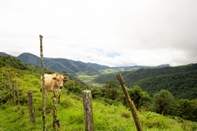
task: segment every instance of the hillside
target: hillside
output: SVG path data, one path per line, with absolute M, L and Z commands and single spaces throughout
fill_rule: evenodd
M 197 69 L 196 71 L 186 72 L 173 74 L 156 76 L 154 77 L 150 77 L 145 79 L 139 80 L 131 85 L 131 86 L 138 85 L 145 91 L 148 92 L 152 96 L 156 93 L 163 89 L 170 91 L 173 96 L 177 99 L 191 99 L 189 100 L 196 99 L 197 97 L 197 81 L 196 83 L 197 77 Z
M 37 73 L 41 72 L 41 67 L 37 65 L 30 65 L 22 62 L 22 61 L 17 58 L 13 57 L 9 55 L 4 55 L 6 56 L 0 56 L 0 68 L 4 67 L 11 68 L 15 68 L 21 70 L 26 70 L 34 72 L 39 72 Z M 84 82 L 80 80 L 74 75 L 66 71 L 62 71 L 61 73 L 63 73 L 65 75 L 69 76 L 69 79 L 73 80 L 77 80 L 80 83 L 85 86 L 87 86 Z M 48 68 L 45 68 L 45 73 L 49 73 L 50 74 L 56 72 Z
M 35 131 L 42 130 L 42 104 L 40 88 L 40 74 L 37 70 L 22 69 L 16 68 L 8 61 L 4 61 L 6 66 L 0 66 L 0 118 L 0 130 L 3 131 L 29 131 L 27 130 Z M 80 131 L 84 130 L 83 110 L 82 97 L 81 91 L 85 89 L 84 85 L 80 85 L 77 81 L 71 80 L 69 79 L 65 84 L 65 88 L 63 88 L 61 98 L 61 102 L 57 106 L 57 119 L 60 120 L 61 126 L 58 130 L 66 131 L 64 130 L 73 131 L 71 130 Z M 94 128 L 95 130 L 108 131 L 118 131 L 122 130 L 127 131 L 136 131 L 135 125 L 130 112 L 127 108 L 120 103 L 115 104 L 111 105 L 107 103 L 101 99 L 93 99 L 92 104 L 93 108 Z M 174 130 L 181 131 L 192 131 L 197 130 L 197 123 L 195 122 L 188 121 L 178 117 L 169 117 L 157 114 L 158 113 L 142 110 L 138 113 L 142 126 L 143 130 L 148 131 L 170 131 Z M 47 130 L 53 130 L 52 124 L 53 116 L 52 117 L 53 107 L 51 98 L 53 94 L 49 93 L 47 98 L 46 115 L 46 122 Z M 17 101 L 14 102 L 11 94 L 8 79 L 8 75 L 12 76 L 11 83 L 16 86 L 16 82 L 18 84 L 20 99 L 20 107 Z M 34 124 L 30 119 L 29 114 L 27 93 L 32 91 L 33 99 L 33 105 L 35 108 L 35 113 L 36 121 Z M 20 61 L 14 58 L 8 57 L 10 60 L 10 62 L 12 58 L 13 63 L 20 63 Z M 17 78 L 15 78 L 15 74 L 17 74 Z
M 78 72 L 84 72 L 88 75 L 97 75 L 101 73 L 97 70 L 97 69 L 90 65 L 86 63 L 78 61 L 68 60 L 70 59 L 56 58 L 44 58 L 44 63 L 46 68 L 49 68 L 55 71 L 60 72 L 65 70 L 69 72 L 69 73 L 76 74 Z M 28 53 L 23 53 L 17 57 L 24 62 L 30 64 L 40 65 L 40 58 L 38 56 Z
M 195 92 L 197 91 L 197 82 L 196 84 L 197 76 L 197 64 L 192 64 L 188 65 L 174 67 L 154 68 L 148 68 L 140 69 L 132 71 L 127 71 L 121 72 L 122 75 L 125 81 L 125 85 L 129 87 L 133 87 L 135 85 L 139 85 L 143 90 L 148 92 L 151 96 L 162 89 L 165 89 L 170 91 L 174 96 L 176 98 L 195 99 L 197 96 Z M 114 80 L 117 81 L 116 76 L 115 78 L 116 73 L 111 73 L 113 74 L 107 74 L 101 75 L 94 80 L 95 82 L 100 83 L 104 83 L 110 80 Z

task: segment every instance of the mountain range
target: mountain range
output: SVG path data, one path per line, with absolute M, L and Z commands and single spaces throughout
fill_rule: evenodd
M 123 71 L 130 70 L 140 68 L 144 68 L 148 66 L 137 66 L 139 65 L 124 67 L 110 67 L 105 65 L 101 65 L 94 63 L 87 63 L 79 61 L 76 61 L 64 58 L 44 58 L 44 64 L 45 68 L 48 68 L 57 72 L 66 71 L 70 73 L 75 74 L 81 72 L 85 73 L 87 75 L 91 76 L 96 75 L 100 75 L 100 70 L 109 69 L 113 69 L 118 71 L 119 70 L 125 70 Z M 40 57 L 37 56 L 33 54 L 29 53 L 23 53 L 16 57 L 16 58 L 20 59 L 23 62 L 28 64 L 39 65 L 40 65 Z M 0 55 L 9 56 L 13 56 L 4 52 L 0 52 Z M 168 64 L 167 64 L 166 65 L 162 65 L 158 67 L 169 66 Z

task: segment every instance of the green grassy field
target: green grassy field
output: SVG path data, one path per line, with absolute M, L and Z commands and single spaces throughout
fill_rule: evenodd
M 105 85 L 98 83 L 97 83 L 93 80 L 97 77 L 99 76 L 97 75 L 91 76 L 85 74 L 85 73 L 79 72 L 81 73 L 77 73 L 77 77 L 87 85 L 90 87 L 102 87 Z M 114 69 L 102 69 L 104 70 L 100 70 L 101 75 L 102 74 L 117 73 L 118 71 Z
M 1 103 L 0 108 L 0 131 L 42 131 L 42 98 L 40 90 L 39 92 L 40 86 L 39 74 L 34 72 L 28 71 L 23 71 L 14 69 L 10 69 L 12 74 L 17 73 L 19 77 L 18 78 L 19 88 L 20 90 L 21 106 L 19 110 L 17 105 L 13 105 L 11 100 L 8 96 L 6 103 Z M 110 105 L 101 100 L 93 99 L 92 103 L 94 123 L 94 127 L 95 131 L 134 131 L 136 130 L 134 122 L 131 113 L 128 108 L 119 103 L 115 105 Z M 69 92 L 65 87 L 62 91 L 61 100 L 60 104 L 57 105 L 57 119 L 60 120 L 61 126 L 58 130 L 61 131 L 85 131 L 84 120 L 84 112 L 82 100 L 82 94 L 77 94 Z M 163 116 L 155 113 L 142 110 L 138 114 L 144 131 L 193 131 L 197 130 L 197 123 L 181 119 L 182 118 Z M 52 124 L 53 118 L 52 113 L 53 111 L 52 94 L 49 93 L 47 97 L 46 112 L 46 119 L 47 131 L 53 130 Z M 27 94 L 28 90 L 32 92 L 36 116 L 36 123 L 31 122 L 29 114 Z M 11 96 L 9 94 L 9 86 L 6 85 L 5 68 L 1 68 L 0 70 L 1 82 L 0 95 L 1 100 L 5 95 Z M 15 78 L 11 81 L 15 84 Z
M 79 79 L 84 82 L 84 83 L 90 87 L 103 87 L 103 84 L 101 84 L 94 82 L 94 80 L 97 76 L 98 78 L 98 75 L 90 76 L 89 76 L 84 73 L 78 73 L 77 75 L 78 79 Z

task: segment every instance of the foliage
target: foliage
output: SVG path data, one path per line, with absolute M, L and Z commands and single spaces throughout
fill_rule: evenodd
M 118 91 L 119 87 L 116 82 L 112 80 L 113 81 L 110 81 L 106 82 L 105 86 L 106 90 L 106 94 L 105 97 L 110 99 L 113 100 L 117 99 L 119 96 L 119 89 Z
M 27 65 L 21 62 L 21 61 L 14 57 L 8 56 L 0 56 L 0 68 L 3 67 L 11 67 L 23 70 L 27 69 L 29 67 Z
M 137 109 L 140 109 L 141 107 L 142 106 L 146 107 L 150 104 L 148 103 L 151 103 L 151 98 L 147 92 L 143 91 L 142 90 L 139 86 L 134 86 L 133 88 L 129 88 L 128 91 L 129 94 L 131 99 L 134 103 Z
M 176 99 L 189 99 L 191 100 L 196 98 L 197 94 L 197 81 L 196 83 L 197 75 L 197 64 L 189 64 L 191 65 L 179 66 L 175 67 L 155 68 L 150 68 L 140 69 L 132 71 L 125 71 L 121 73 L 124 79 L 125 83 L 126 86 L 131 87 L 138 85 L 140 87 L 145 91 L 149 93 L 151 97 L 156 93 L 163 89 L 170 91 Z M 98 76 L 100 77 L 95 78 L 95 82 L 102 83 L 103 83 L 110 80 L 118 81 L 117 80 L 114 73 L 110 73 L 112 74 L 106 74 Z
M 176 110 L 175 115 L 180 117 L 186 119 L 194 121 L 197 121 L 197 111 L 196 113 L 197 109 L 197 99 L 192 100 L 182 99 L 180 100 L 178 100 L 176 104 Z
M 106 96 L 105 95 L 105 89 L 99 88 L 91 88 L 91 92 L 93 99 L 97 99 L 98 98 Z
M 89 89 L 88 88 L 88 87 L 81 85 L 78 81 L 74 80 L 68 80 L 65 84 L 65 86 L 69 93 L 72 92 L 77 94 L 81 94 L 83 90 Z
M 187 72 L 175 74 L 163 75 L 155 77 L 151 77 L 146 79 L 143 79 L 135 83 L 135 84 L 140 86 L 143 90 L 147 91 L 151 96 L 157 92 L 158 92 L 163 89 L 170 91 L 175 98 L 178 99 L 184 98 L 185 99 L 195 99 L 197 94 L 197 81 L 196 83 L 197 75 L 197 71 L 193 71 L 191 72 Z
M 172 109 L 172 107 L 174 103 L 174 98 L 169 91 L 165 90 L 161 90 L 161 91 L 155 94 L 153 98 L 153 104 L 156 111 L 158 113 L 165 115 L 170 114 L 170 112 Z

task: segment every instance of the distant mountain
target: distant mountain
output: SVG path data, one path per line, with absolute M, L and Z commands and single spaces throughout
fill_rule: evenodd
M 23 62 L 28 64 L 39 65 L 40 65 L 40 58 L 38 56 L 28 53 L 23 53 L 21 54 L 17 57 L 17 58 L 21 60 Z
M 0 56 L 12 56 L 8 54 L 3 52 L 0 52 Z
M 56 58 L 44 58 L 44 63 L 45 67 L 53 70 L 58 72 L 66 70 L 67 71 L 70 73 L 74 74 L 80 72 L 84 72 L 88 75 L 98 75 L 100 74 L 99 70 L 89 64 L 80 61 L 68 60 L 70 59 Z M 29 64 L 40 65 L 40 57 L 37 56 L 30 53 L 23 53 L 16 57 L 25 63 Z
M 94 63 L 90 63 L 88 62 L 87 64 L 99 70 L 107 69 L 111 68 L 109 66 L 101 65 Z
M 135 69 L 146 68 L 152 68 L 152 67 L 136 65 L 135 66 L 119 67 L 111 67 L 104 65 L 100 65 L 96 63 L 87 63 L 79 61 L 76 61 L 64 58 L 44 58 L 44 62 L 45 68 L 49 68 L 50 69 L 59 72 L 64 71 L 64 70 L 69 72 L 70 73 L 75 74 L 80 72 L 84 72 L 86 74 L 90 76 L 95 75 L 100 75 L 100 71 L 103 70 L 108 69 L 112 69 L 116 71 L 116 72 L 123 71 L 130 71 Z M 23 62 L 29 64 L 36 65 L 40 66 L 40 57 L 37 56 L 33 54 L 29 53 L 22 53 L 17 57 L 15 57 L 19 59 Z M 8 54 L 3 52 L 0 52 L 0 55 L 5 56 L 12 56 Z M 169 66 L 169 65 L 165 64 L 167 65 L 163 65 L 160 67 Z

